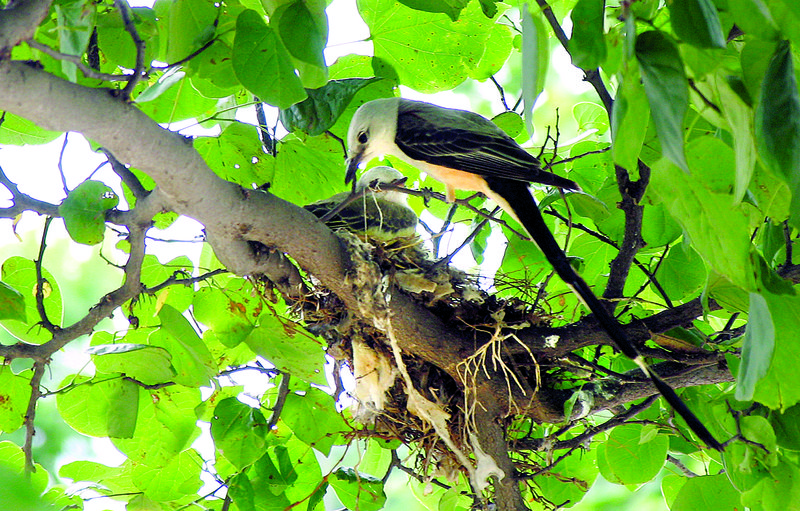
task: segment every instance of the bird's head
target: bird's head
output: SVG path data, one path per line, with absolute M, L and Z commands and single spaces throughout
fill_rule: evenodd
M 361 163 L 365 163 L 372 159 L 392 152 L 396 130 L 399 98 L 384 98 L 370 101 L 362 105 L 355 113 L 350 124 L 347 137 L 348 149 L 347 172 L 345 182 L 348 183 L 355 180 L 357 169 Z
M 384 166 L 378 166 L 370 169 L 361 176 L 358 180 L 355 187 L 356 191 L 360 191 L 369 188 L 379 187 L 383 184 L 389 184 L 394 183 L 404 178 L 403 174 L 395 168 Z M 391 190 L 384 190 L 380 192 L 383 199 L 392 202 L 403 205 L 407 205 L 407 194 L 400 191 Z

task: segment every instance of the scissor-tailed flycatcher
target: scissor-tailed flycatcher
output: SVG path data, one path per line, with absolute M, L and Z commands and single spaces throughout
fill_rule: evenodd
M 380 185 L 392 183 L 404 177 L 398 170 L 387 166 L 379 166 L 369 170 L 357 181 L 355 188 L 357 192 L 365 191 L 362 196 L 345 205 L 329 218 L 325 219 L 325 223 L 332 229 L 344 228 L 353 232 L 362 233 L 384 242 L 403 237 L 414 236 L 419 219 L 416 214 L 407 204 L 407 194 L 394 190 L 380 190 Z M 303 207 L 319 218 L 323 218 L 350 198 L 350 193 L 344 192 Z
M 482 192 L 520 222 L 544 254 L 559 276 L 586 304 L 621 352 L 633 360 L 650 379 L 667 401 L 684 419 L 695 434 L 710 447 L 722 451 L 722 446 L 688 408 L 672 388 L 648 367 L 617 321 L 596 297 L 589 286 L 574 270 L 545 223 L 528 187 L 531 182 L 555 186 L 570 190 L 581 190 L 576 183 L 541 169 L 538 159 L 526 151 L 488 119 L 471 112 L 440 107 L 427 103 L 398 98 L 387 98 L 367 102 L 358 109 L 351 122 L 348 133 L 348 158 L 346 182 L 353 180 L 359 164 L 384 155 L 394 156 L 418 168 L 445 184 L 448 200 L 452 201 L 456 189 Z

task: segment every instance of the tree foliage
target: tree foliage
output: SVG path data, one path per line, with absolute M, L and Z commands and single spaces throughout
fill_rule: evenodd
M 427 0 L 357 0 L 358 12 L 369 28 L 374 55 L 345 55 L 327 66 L 328 21 L 325 2 L 290 0 L 280 2 L 179 0 L 132 8 L 123 0 L 19 0 L 0 12 L 0 144 L 22 146 L 31 155 L 66 132 L 83 135 L 103 165 L 85 164 L 75 177 L 62 174 L 63 190 L 57 200 L 45 194 L 47 180 L 58 180 L 61 160 L 18 176 L 0 170 L 3 254 L 21 239 L 24 248 L 0 261 L 0 354 L 6 364 L 0 370 L 0 500 L 10 509 L 77 509 L 95 495 L 123 502 L 129 510 L 207 509 L 253 511 L 326 508 L 323 499 L 364 511 L 392 505 L 383 488 L 389 473 L 403 471 L 425 509 L 550 509 L 575 505 L 598 477 L 632 488 L 659 477 L 669 509 L 788 509 L 800 506 L 800 385 L 796 383 L 800 304 L 794 285 L 800 278 L 793 256 L 800 222 L 800 98 L 797 81 L 800 10 L 791 0 L 556 1 L 531 4 Z M 388 160 L 414 183 L 410 205 L 426 219 L 427 236 L 388 245 L 331 230 L 300 207 L 343 191 L 345 133 L 356 107 L 371 99 L 398 95 L 400 85 L 420 93 L 466 90 L 489 79 L 496 83 L 495 122 L 537 153 L 548 169 L 578 182 L 586 193 L 535 192 L 551 228 L 584 278 L 614 309 L 631 340 L 725 446 L 724 453 L 706 451 L 586 312 L 515 223 L 478 197 L 463 193 L 454 205 L 444 204 L 440 186 L 400 161 Z M 559 91 L 545 80 L 556 45 L 566 49 L 594 92 L 560 124 L 537 121 Z M 75 436 L 108 439 L 125 459 L 117 466 L 85 458 L 54 466 L 54 454 L 68 448 L 60 433 L 38 446 L 34 440 L 65 423 Z M 203 224 L 202 249 L 166 261 L 156 257 L 155 241 L 182 214 Z M 461 224 L 471 231 L 461 247 L 477 264 L 467 273 L 433 261 L 448 254 L 439 236 Z M 356 352 L 376 357 L 356 381 L 379 378 L 382 363 L 392 375 L 368 406 L 351 377 Z M 266 382 L 255 397 L 236 377 L 256 373 Z M 76 245 L 92 247 L 89 263 L 74 255 Z M 490 293 L 478 285 L 497 263 Z M 255 125 L 237 120 L 236 112 L 255 112 Z M 38 231 L 16 231 L 18 223 L 35 221 Z M 64 226 L 71 241 L 56 241 L 53 231 Z M 82 137 L 72 134 L 62 136 L 65 149 Z M 185 135 L 188 126 L 207 128 L 203 135 Z M 69 363 L 76 354 L 87 359 L 82 367 Z M 84 490 L 64 492 L 71 481 Z M 561 27 L 570 17 L 572 37 Z

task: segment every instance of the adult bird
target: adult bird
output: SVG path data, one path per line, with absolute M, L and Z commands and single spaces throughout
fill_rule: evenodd
M 570 180 L 542 170 L 538 159 L 525 150 L 488 119 L 468 111 L 441 107 L 427 103 L 400 98 L 385 98 L 367 102 L 356 111 L 348 130 L 348 155 L 346 183 L 354 179 L 359 165 L 379 156 L 390 155 L 412 165 L 444 183 L 448 200 L 453 201 L 456 189 L 481 192 L 501 206 L 505 211 L 520 222 L 560 277 L 588 307 L 621 352 L 633 360 L 650 379 L 667 401 L 684 419 L 697 436 L 710 447 L 722 451 L 722 446 L 691 411 L 670 386 L 647 365 L 618 322 L 603 305 L 588 285 L 575 271 L 548 228 L 528 187 L 529 183 L 549 185 L 568 190 L 580 190 L 579 186 Z
M 415 235 L 418 222 L 417 214 L 407 205 L 407 194 L 396 190 L 381 190 L 379 185 L 387 185 L 403 179 L 403 174 L 396 169 L 386 166 L 377 166 L 365 172 L 355 185 L 355 191 L 362 194 L 354 200 L 350 200 L 352 195 L 346 191 L 303 207 L 319 218 L 324 218 L 326 224 L 333 230 L 344 228 L 352 232 L 364 234 L 379 241 L 386 242 L 399 238 Z

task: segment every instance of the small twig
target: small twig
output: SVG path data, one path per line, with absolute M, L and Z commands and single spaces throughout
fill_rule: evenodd
M 208 279 L 221 274 L 228 273 L 228 269 L 217 269 L 195 277 L 181 278 L 177 276 L 180 272 L 177 272 L 163 282 L 152 287 L 143 289 L 143 293 L 152 295 L 169 286 L 178 285 L 190 286 L 194 284 Z
M 46 364 L 42 361 L 35 361 L 33 368 L 33 374 L 30 381 L 31 391 L 31 395 L 29 399 L 24 421 L 26 429 L 25 442 L 23 446 L 23 451 L 25 458 L 25 470 L 27 474 L 35 473 L 35 466 L 32 453 L 33 439 L 35 432 L 35 427 L 34 423 L 36 412 L 36 405 L 41 395 L 40 385 L 45 371 Z
M 465 239 L 462 244 L 449 254 L 435 263 L 434 268 L 442 264 L 448 264 L 457 253 L 469 244 L 486 225 L 489 221 L 489 218 L 484 218 L 470 233 Z M 493 217 L 501 211 L 500 206 L 496 206 L 489 216 Z
M 187 62 L 196 57 L 210 47 L 213 43 L 217 41 L 216 37 L 208 41 L 199 48 L 191 53 L 187 56 L 179 60 L 164 66 L 155 66 L 150 69 L 154 70 L 161 71 L 166 71 L 170 69 L 181 65 Z
M 40 317 L 40 325 L 52 334 L 58 330 L 58 327 L 49 321 L 44 304 L 44 291 L 45 281 L 42 270 L 42 261 L 46 245 L 46 240 L 49 227 L 54 217 L 47 217 L 45 221 L 38 257 L 35 261 L 35 266 L 37 281 L 35 294 L 37 311 Z
M 271 431 L 276 425 L 278 421 L 287 397 L 289 393 L 290 374 L 282 372 L 282 378 L 279 385 L 278 394 L 275 404 L 272 409 L 272 413 L 267 426 L 267 431 Z
M 32 39 L 30 39 L 25 42 L 32 48 L 42 52 L 53 58 L 73 63 L 86 77 L 106 81 L 122 81 L 129 80 L 129 75 L 101 73 L 84 64 L 80 56 L 68 55 L 54 50 L 48 46 L 40 43 Z
M 66 182 L 65 171 L 64 173 L 63 162 L 64 155 L 68 142 L 68 138 L 69 132 L 65 132 L 63 141 L 58 160 L 57 167 L 59 171 L 65 196 L 69 194 L 70 191 Z
M 113 171 L 119 176 L 121 180 L 131 191 L 131 192 L 137 200 L 147 196 L 150 192 L 142 185 L 140 181 L 132 171 L 118 160 L 114 156 L 110 151 L 104 148 L 100 148 L 100 149 L 106 157 L 111 166 Z
M 678 459 L 669 454 L 668 454 L 666 460 L 676 466 L 682 473 L 685 477 L 689 478 L 698 477 L 699 475 L 695 473 L 690 470 Z
M 792 251 L 793 244 L 791 238 L 791 228 L 789 224 L 787 219 L 784 223 L 784 227 L 785 251 L 786 251 L 785 264 L 786 267 L 791 267 L 793 258 Z
M 366 187 L 362 190 L 352 193 L 338 205 L 320 218 L 320 221 L 324 223 L 331 219 L 345 208 L 357 200 L 365 196 L 366 192 L 373 191 L 386 190 L 390 189 L 395 190 L 406 190 L 401 185 L 408 179 L 404 177 L 387 184 L 380 184 L 377 188 Z
M 457 204 L 453 203 L 448 209 L 448 212 L 438 232 L 432 234 L 433 253 L 437 258 L 439 255 L 441 243 L 443 236 L 447 231 L 451 224 L 453 218 L 457 209 Z
M 721 113 L 720 108 L 707 98 L 697 87 L 693 79 L 688 77 L 688 83 L 690 87 L 701 99 L 705 105 L 712 109 L 717 113 Z
M 510 111 L 511 110 L 507 104 L 505 95 L 503 87 L 499 83 L 494 76 L 491 76 L 490 79 L 497 89 L 500 95 L 500 99 L 506 111 Z
M 129 77 L 127 84 L 121 93 L 121 97 L 126 100 L 131 97 L 133 90 L 144 75 L 145 69 L 145 62 L 144 64 L 146 43 L 139 35 L 132 17 L 130 7 L 126 0 L 115 0 L 114 3 L 119 11 L 125 28 L 131 37 L 136 49 L 136 57 L 135 66 L 133 72 Z
M 269 134 L 264 108 L 264 104 L 258 98 L 254 98 L 255 102 L 256 118 L 257 118 L 259 135 L 262 142 L 262 145 L 266 153 L 275 156 L 276 146 L 276 141 Z
M 590 151 L 574 156 L 558 160 L 559 161 L 552 161 L 548 162 L 543 166 L 543 170 L 547 170 L 557 165 L 563 164 L 578 160 L 589 155 L 600 154 L 610 151 L 611 147 L 609 144 L 609 146 L 598 150 Z

